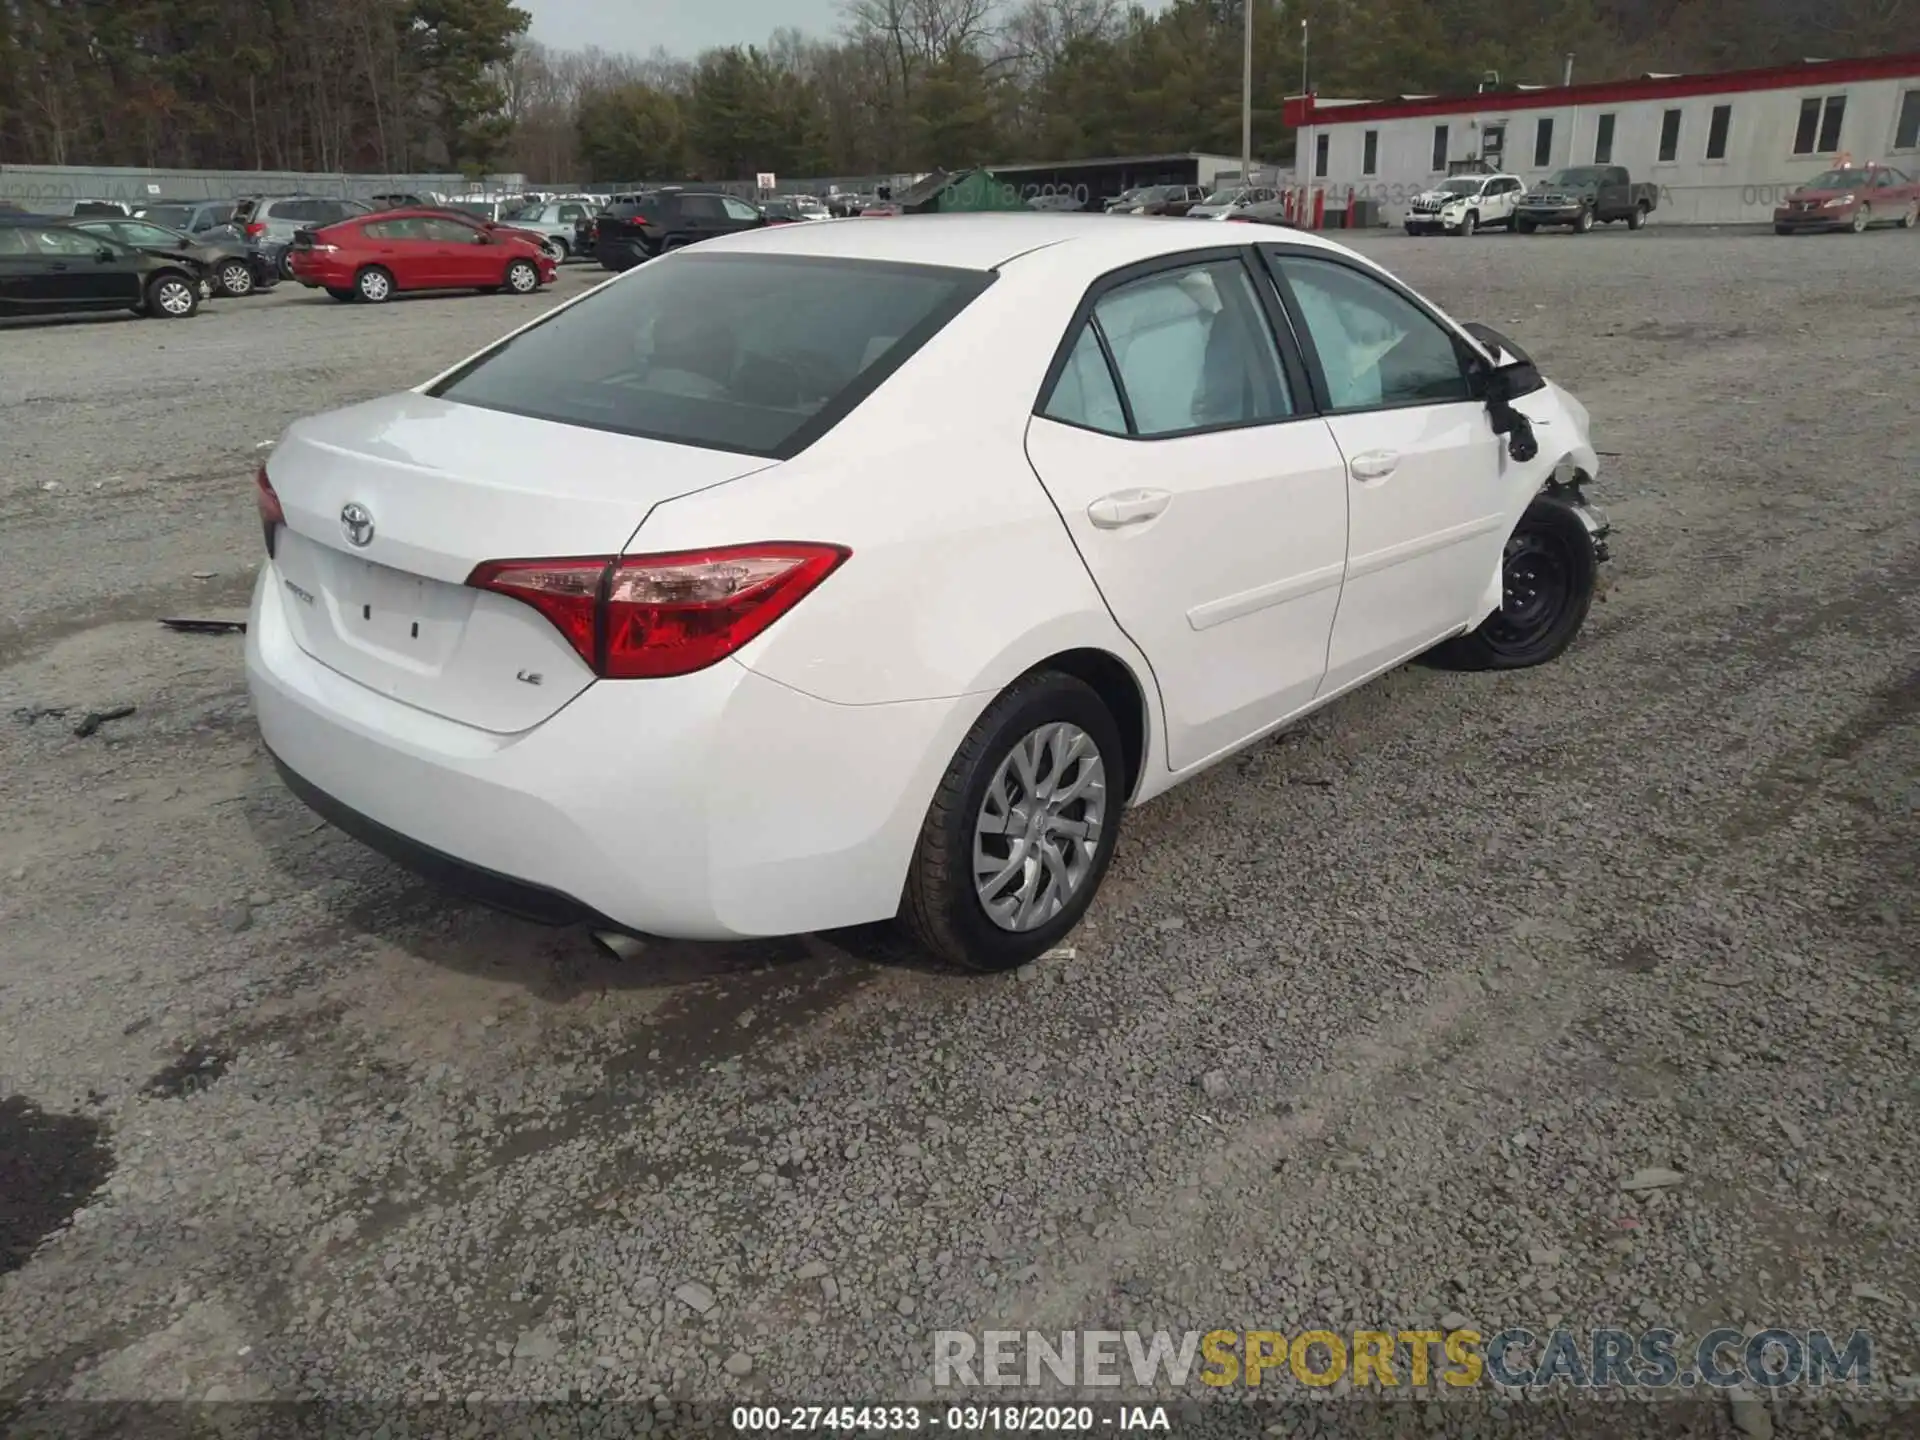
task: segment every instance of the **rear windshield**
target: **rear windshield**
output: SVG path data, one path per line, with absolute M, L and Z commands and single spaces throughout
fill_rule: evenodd
M 991 272 L 815 257 L 678 254 L 651 263 L 518 335 L 456 372 L 429 393 L 454 401 L 559 422 L 774 458 L 787 459 L 824 434 L 991 282 Z

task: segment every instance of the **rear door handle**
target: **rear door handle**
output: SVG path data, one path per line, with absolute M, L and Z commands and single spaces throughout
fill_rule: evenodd
M 1383 450 L 1374 450 L 1356 455 L 1350 463 L 1350 473 L 1356 481 L 1369 481 L 1383 479 L 1394 473 L 1400 461 L 1400 456 L 1394 452 Z
M 1160 490 L 1133 489 L 1114 493 L 1097 499 L 1088 506 L 1088 516 L 1097 528 L 1112 529 L 1142 523 L 1157 517 L 1169 506 L 1172 493 Z

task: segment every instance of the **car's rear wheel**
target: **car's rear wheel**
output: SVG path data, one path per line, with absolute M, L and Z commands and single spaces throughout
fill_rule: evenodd
M 563 265 L 571 258 L 571 248 L 569 242 L 561 237 L 550 237 L 550 243 L 554 247 L 556 263 Z
M 1793 233 L 1793 227 L 1777 223 L 1774 227 L 1774 234 L 1783 236 Z
M 178 273 L 163 273 L 149 282 L 146 293 L 147 300 L 146 311 L 151 316 L 164 319 L 179 319 L 191 317 L 199 308 L 200 298 L 197 284 Z
M 291 265 L 291 247 L 287 246 L 280 251 L 275 262 L 275 269 L 279 279 L 291 281 L 296 278 Z
M 540 280 L 538 269 L 529 260 L 519 259 L 510 263 L 506 270 L 505 281 L 506 288 L 516 294 L 524 295 L 532 293 L 539 288 Z
M 230 260 L 222 263 L 218 271 L 218 282 L 221 293 L 239 298 L 253 292 L 254 279 L 251 267 L 245 260 Z
M 1628 217 L 1628 225 L 1631 230 L 1639 230 L 1646 224 L 1648 216 L 1648 207 L 1643 203 L 1636 206 Z
M 1434 661 L 1448 668 L 1475 670 L 1522 669 L 1550 662 L 1566 650 L 1580 631 L 1591 606 L 1598 579 L 1598 558 L 1590 532 L 1572 508 L 1563 502 L 1542 495 L 1531 503 L 1507 542 L 1503 559 L 1503 604 L 1474 631 L 1444 643 L 1433 652 Z
M 355 292 L 359 298 L 369 303 L 383 303 L 390 299 L 394 290 L 394 281 L 389 271 L 377 266 L 370 266 L 360 271 L 355 282 Z
M 929 807 L 904 888 L 900 918 L 923 946 L 939 957 L 978 971 L 1001 971 L 1029 962 L 1059 942 L 1085 915 L 1110 861 L 1129 784 L 1118 724 L 1097 693 L 1077 677 L 1041 670 L 1022 678 L 997 698 L 968 732 Z
M 1519 233 L 1528 234 L 1533 234 L 1537 226 L 1532 220 L 1518 219 L 1512 223 Z

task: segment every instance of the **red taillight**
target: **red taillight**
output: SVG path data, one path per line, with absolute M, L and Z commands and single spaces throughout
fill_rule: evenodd
M 766 542 L 717 549 L 640 556 L 486 562 L 475 569 L 466 583 L 523 601 L 542 613 L 602 678 L 665 678 L 699 671 L 744 647 L 812 591 L 851 554 L 846 547 L 802 542 Z
M 263 464 L 256 474 L 256 501 L 261 523 L 264 544 L 270 558 L 274 555 L 277 529 L 287 523 L 282 505 L 269 479 L 266 468 Z
M 264 233 L 267 227 L 264 222 L 250 222 L 245 225 L 245 233 L 251 238 L 255 238 Z

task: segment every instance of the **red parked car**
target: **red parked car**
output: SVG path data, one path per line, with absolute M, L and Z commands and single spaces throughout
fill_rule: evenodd
M 1790 193 L 1774 213 L 1775 233 L 1788 234 L 1803 230 L 1847 229 L 1858 233 L 1875 224 L 1894 224 L 1908 229 L 1920 224 L 1920 183 L 1901 170 L 1877 163 L 1856 166 L 1844 164 L 1818 175 Z
M 337 300 L 382 303 L 399 291 L 470 289 L 529 294 L 554 281 L 557 267 L 553 256 L 531 238 L 425 209 L 372 214 L 297 234 L 288 255 L 293 278 L 308 288 L 322 288 Z

